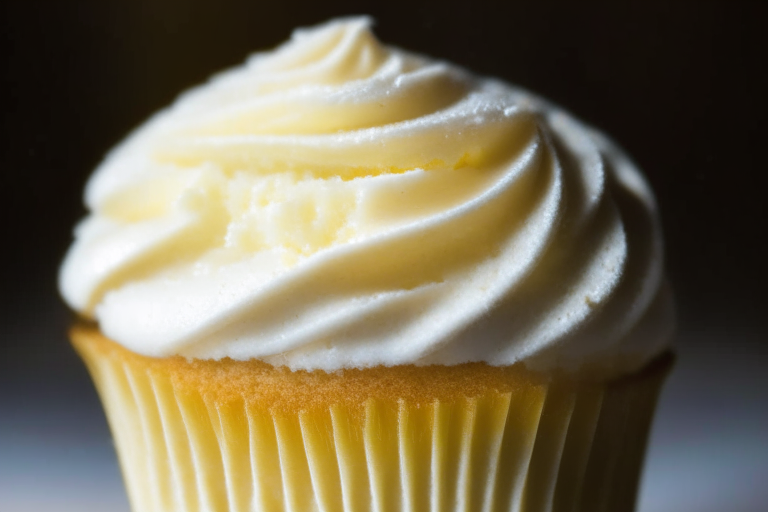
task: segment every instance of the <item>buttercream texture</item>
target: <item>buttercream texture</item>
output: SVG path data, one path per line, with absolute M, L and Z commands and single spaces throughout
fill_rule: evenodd
M 637 369 L 665 347 L 672 325 L 671 304 L 663 276 L 662 245 L 654 198 L 636 167 L 609 139 L 542 99 L 506 83 L 474 76 L 461 68 L 380 44 L 373 36 L 367 18 L 353 18 L 295 32 L 290 41 L 183 94 L 173 105 L 155 115 L 109 154 L 88 182 L 85 201 L 91 213 L 79 226 L 60 275 L 61 290 L 68 303 L 86 317 L 96 319 L 105 335 L 135 352 L 151 356 L 181 355 L 191 358 L 257 359 L 294 369 L 336 369 L 407 364 L 453 364 L 480 361 L 499 366 L 523 362 L 535 369 L 600 367 L 613 374 Z

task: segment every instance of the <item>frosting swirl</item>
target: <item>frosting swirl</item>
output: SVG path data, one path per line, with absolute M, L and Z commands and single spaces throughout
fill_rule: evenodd
M 66 302 L 83 314 L 97 319 L 104 333 L 134 351 L 151 356 L 180 355 L 199 358 L 256 358 L 295 369 L 334 369 L 380 365 L 482 362 L 502 366 L 520 361 L 541 369 L 599 367 L 616 374 L 639 366 L 666 346 L 672 326 L 671 300 L 662 273 L 662 244 L 654 200 L 637 169 L 609 140 L 538 97 L 504 83 L 476 77 L 460 68 L 382 45 L 371 34 L 368 18 L 353 18 L 295 32 L 290 41 L 272 52 L 255 54 L 247 62 L 182 95 L 171 107 L 157 114 L 108 155 L 87 184 L 86 203 L 92 213 L 76 228 L 76 239 L 63 264 L 59 283 Z

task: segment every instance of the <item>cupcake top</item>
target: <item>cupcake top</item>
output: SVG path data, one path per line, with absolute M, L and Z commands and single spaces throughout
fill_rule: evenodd
M 509 84 L 473 75 L 457 66 L 381 45 L 372 34 L 368 18 L 353 18 L 295 31 L 289 41 L 271 52 L 254 54 L 243 64 L 180 96 L 173 105 L 152 117 L 107 156 L 88 182 L 85 197 L 90 214 L 78 227 L 60 273 L 60 288 L 67 302 L 82 315 L 97 320 L 104 334 L 135 352 L 150 356 L 255 359 L 296 369 L 334 369 L 409 364 L 454 364 L 479 361 L 505 366 L 521 361 L 533 369 L 577 371 L 585 368 L 615 375 L 638 368 L 667 346 L 673 322 L 670 294 L 663 278 L 661 237 L 654 198 L 636 167 L 610 140 L 545 100 Z

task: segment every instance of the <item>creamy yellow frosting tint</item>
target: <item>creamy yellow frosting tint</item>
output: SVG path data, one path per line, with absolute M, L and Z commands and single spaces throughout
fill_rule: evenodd
M 182 95 L 171 107 L 157 114 L 108 155 L 87 184 L 86 202 L 91 213 L 79 226 L 61 272 L 61 291 L 72 308 L 97 320 L 104 334 L 132 350 L 150 356 L 180 355 L 198 358 L 259 359 L 298 370 L 481 361 L 500 366 L 522 361 L 536 369 L 602 368 L 612 374 L 637 368 L 666 346 L 672 326 L 671 302 L 663 280 L 661 239 L 653 196 L 635 167 L 608 139 L 542 99 L 508 84 L 474 76 L 458 67 L 382 45 L 372 35 L 368 18 L 353 18 L 295 32 L 290 41 L 271 52 L 255 54 L 247 62 Z

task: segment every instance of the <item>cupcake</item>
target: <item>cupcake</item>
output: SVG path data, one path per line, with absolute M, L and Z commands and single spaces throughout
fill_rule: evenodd
M 512 85 L 474 75 L 454 65 L 382 45 L 373 37 L 368 18 L 353 18 L 295 31 L 289 42 L 182 94 L 169 108 L 156 114 L 109 154 L 90 179 L 85 195 L 90 214 L 78 227 L 59 276 L 62 295 L 81 317 L 70 336 L 93 376 L 110 422 L 133 511 L 435 511 L 632 511 L 654 402 L 670 363 L 668 347 L 673 325 L 672 303 L 662 268 L 662 243 L 654 198 L 638 170 L 613 142 L 549 102 Z

